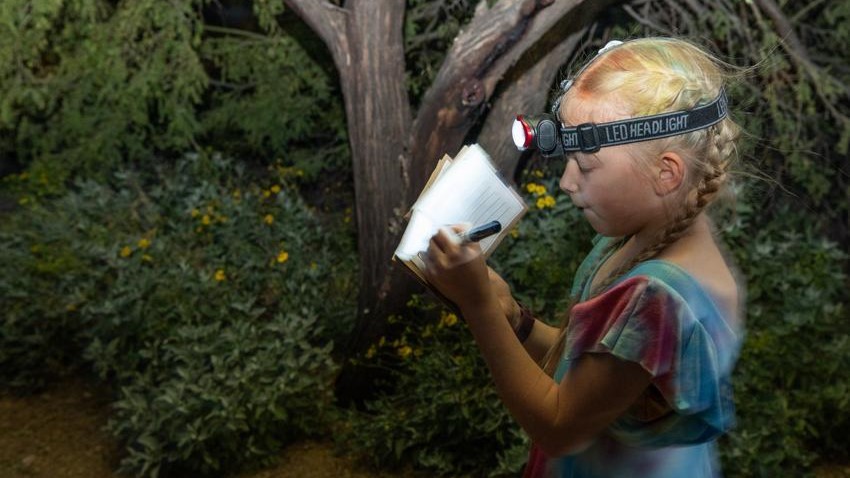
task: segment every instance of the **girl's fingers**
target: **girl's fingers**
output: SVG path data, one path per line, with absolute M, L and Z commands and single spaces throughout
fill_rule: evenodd
M 457 235 L 445 228 L 440 228 L 437 232 L 431 239 L 431 245 L 437 248 L 444 253 L 449 253 L 454 252 L 460 247 L 460 240 Z
M 471 227 L 469 223 L 464 223 L 462 224 L 455 224 L 451 226 L 451 230 L 457 234 L 459 235 L 467 230 Z

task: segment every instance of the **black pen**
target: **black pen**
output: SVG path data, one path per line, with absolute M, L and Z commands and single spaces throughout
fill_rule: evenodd
M 474 242 L 478 242 L 501 231 L 502 227 L 501 222 L 494 220 L 484 224 L 470 229 L 460 234 L 462 244 L 466 244 Z

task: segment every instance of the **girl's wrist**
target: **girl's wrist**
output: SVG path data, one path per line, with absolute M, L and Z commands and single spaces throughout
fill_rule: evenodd
M 517 302 L 518 308 L 518 312 L 511 322 L 511 326 L 516 336 L 520 343 L 524 343 L 530 335 L 533 329 L 536 320 L 530 309 L 521 302 Z

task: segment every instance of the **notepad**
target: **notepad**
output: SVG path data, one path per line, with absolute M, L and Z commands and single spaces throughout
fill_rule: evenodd
M 419 197 L 411 208 L 407 225 L 393 258 L 401 262 L 427 286 L 427 282 L 422 271 L 424 266 L 418 254 L 427 250 L 430 239 L 441 227 L 464 223 L 473 227 L 495 220 L 502 224 L 501 232 L 482 240 L 479 244 L 485 257 L 489 257 L 503 239 L 527 211 L 527 207 L 521 196 L 502 178 L 486 151 L 479 144 L 467 145 L 453 158 L 446 155 L 439 161 Z

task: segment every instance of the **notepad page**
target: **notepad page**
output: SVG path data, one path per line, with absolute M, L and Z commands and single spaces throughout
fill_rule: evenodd
M 473 227 L 496 219 L 506 227 L 525 210 L 522 200 L 504 183 L 482 148 L 477 145 L 472 145 L 461 151 L 448 168 L 443 169 L 439 177 L 414 205 L 413 214 L 396 253 L 400 258 L 408 260 L 419 252 L 427 250 L 429 240 L 440 227 L 455 224 L 466 224 Z M 498 236 L 492 236 L 481 241 L 480 245 L 485 254 L 496 241 Z

